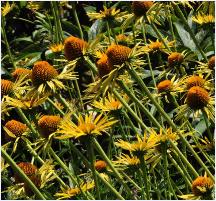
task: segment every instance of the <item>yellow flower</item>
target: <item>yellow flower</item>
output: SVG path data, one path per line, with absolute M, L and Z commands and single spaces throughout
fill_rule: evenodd
M 122 106 L 122 105 L 120 101 L 118 100 L 113 96 L 109 93 L 108 92 L 108 97 L 103 99 L 102 97 L 100 100 L 101 101 L 94 101 L 93 106 L 102 110 L 103 111 L 108 111 L 117 110 L 123 107 Z
M 57 129 L 56 133 L 60 134 L 54 138 L 61 139 L 74 138 L 78 138 L 82 136 L 91 135 L 96 135 L 94 136 L 101 135 L 102 135 L 102 131 L 103 132 L 110 128 L 111 126 L 112 125 L 118 121 L 116 120 L 108 119 L 108 117 L 106 116 L 102 117 L 103 114 L 101 114 L 96 117 L 94 117 L 92 113 L 89 115 L 85 115 L 85 117 L 83 117 L 80 115 L 79 115 L 77 123 L 72 122 L 70 119 L 70 115 L 66 116 L 65 119 L 63 119 L 60 125 L 58 131 Z
M 136 156 L 132 156 L 132 157 L 128 155 L 124 154 L 122 154 L 119 158 L 118 156 L 116 161 L 113 161 L 113 163 L 117 168 L 124 169 L 126 168 L 138 166 L 140 163 L 140 161 L 138 157 Z
M 194 194 L 190 194 L 179 196 L 178 197 L 185 199 L 195 200 L 200 199 L 205 199 L 203 200 L 210 198 L 208 197 L 211 193 L 211 189 L 212 190 L 214 186 L 214 182 L 211 178 L 207 177 L 207 176 L 206 172 L 204 176 L 200 176 L 195 179 L 192 183 L 192 193 Z
M 52 44 L 49 48 L 51 51 L 55 53 L 62 52 L 63 48 L 64 50 L 64 45 L 61 43 L 57 44 Z
M 214 23 L 215 21 L 215 17 L 212 15 L 206 15 L 202 13 L 198 13 L 198 15 L 192 17 L 192 20 L 197 23 L 201 25 L 205 24 Z
M 79 186 L 81 187 L 70 188 L 66 189 L 63 189 L 63 192 L 59 193 L 56 193 L 55 196 L 59 198 L 57 199 L 68 199 L 73 197 L 81 193 L 81 189 L 84 192 L 89 190 L 93 188 L 94 188 L 95 185 L 93 180 L 92 182 L 87 183 L 83 183 Z
M 7 0 L 7 4 L 6 2 L 5 6 L 2 7 L 2 15 L 5 16 L 12 10 L 15 5 L 14 4 L 14 3 L 11 4 L 11 6 Z
M 136 154 L 144 153 L 158 145 L 159 139 L 156 133 L 155 132 L 151 132 L 148 138 L 146 133 L 144 133 L 144 135 L 141 139 L 141 137 L 137 135 L 137 141 L 133 142 L 132 143 L 121 140 L 120 140 L 117 142 L 115 144 L 123 149 L 127 150 L 131 152 L 138 153 Z
M 120 10 L 118 9 L 117 11 L 116 8 L 106 8 L 104 5 L 103 9 L 105 10 L 101 11 L 99 12 L 101 13 L 91 12 L 87 12 L 87 14 L 91 21 L 92 20 L 102 19 L 107 20 L 114 20 L 114 19 L 118 20 L 121 16 Z

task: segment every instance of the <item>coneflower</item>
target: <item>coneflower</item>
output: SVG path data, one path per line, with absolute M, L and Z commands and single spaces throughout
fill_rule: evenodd
M 38 175 L 38 168 L 34 165 L 28 162 L 22 162 L 16 165 L 20 166 L 19 167 L 29 178 L 35 185 L 36 187 L 40 187 L 41 181 L 40 175 Z M 21 177 L 16 173 L 14 176 L 15 178 L 15 182 L 18 183 L 22 183 L 24 182 L 24 187 L 26 194 L 30 196 L 33 193 L 31 189 L 28 185 L 28 184 L 23 181 Z
M 14 120 L 9 120 L 11 121 L 8 121 L 5 125 L 6 128 L 17 137 L 23 136 L 21 135 L 27 130 L 27 126 L 24 124 L 18 121 Z
M 37 86 L 51 80 L 57 76 L 58 74 L 57 70 L 46 61 L 39 61 L 35 63 L 34 62 L 34 66 L 32 70 L 32 74 L 31 78 L 34 85 Z
M 1 82 L 1 93 L 2 97 L 5 95 L 7 95 L 11 93 L 13 88 L 13 82 L 9 80 L 6 80 L 2 79 Z
M 99 161 L 96 161 L 94 165 L 96 170 L 98 171 L 102 171 L 103 170 L 107 167 L 107 163 L 106 162 L 102 160 L 97 160 Z
M 187 89 L 189 89 L 194 86 L 198 86 L 203 87 L 205 82 L 205 80 L 199 76 L 193 75 L 194 76 L 190 76 L 187 80 L 186 85 Z
M 200 176 L 196 178 L 192 183 L 192 190 L 193 194 L 197 196 L 201 196 L 202 195 L 208 191 L 213 187 L 214 183 L 209 177 L 206 176 L 202 177 L 204 176 Z
M 208 66 L 210 69 L 214 69 L 215 67 L 215 56 L 213 56 L 209 59 L 208 64 Z
M 135 16 L 140 17 L 146 14 L 147 11 L 152 7 L 153 3 L 153 1 L 133 1 L 132 4 L 132 10 Z
M 177 52 L 172 52 L 168 57 L 168 62 L 169 66 L 172 66 L 170 67 L 181 64 L 183 62 L 184 58 L 182 54 Z
M 87 42 L 86 42 L 83 40 L 73 36 L 69 36 L 71 37 L 66 38 L 64 42 L 64 51 L 66 59 L 70 61 L 82 56 L 83 55 L 83 51 L 87 46 Z
M 97 61 L 96 65 L 98 69 L 99 75 L 101 77 L 102 77 L 108 74 L 112 71 L 113 67 L 111 63 L 108 59 L 107 55 L 105 54 L 104 53 L 98 61 Z
M 38 124 L 40 131 L 43 137 L 44 137 L 48 138 L 50 134 L 56 131 L 61 120 L 62 119 L 58 116 L 50 115 L 45 115 L 39 119 Z
M 198 86 L 195 86 L 190 88 L 187 94 L 187 100 L 186 98 L 187 105 L 191 108 L 195 110 L 197 109 L 201 109 L 205 107 L 208 103 L 210 98 L 209 95 L 209 94 L 205 89 Z
M 31 73 L 32 71 L 28 69 L 24 68 L 16 68 L 18 69 L 14 69 L 16 70 L 12 72 L 12 75 L 14 79 L 16 79 L 23 75 L 26 75 L 26 78 L 30 78 L 31 77 Z
M 124 63 L 124 62 L 128 60 L 129 55 L 131 51 L 132 50 L 128 47 L 120 45 L 116 45 L 114 44 L 110 46 L 109 46 L 106 53 L 110 62 L 114 65 L 120 65 Z
M 162 81 L 157 85 L 158 93 L 167 92 L 169 92 L 171 88 L 172 84 L 173 83 L 169 80 L 166 80 Z

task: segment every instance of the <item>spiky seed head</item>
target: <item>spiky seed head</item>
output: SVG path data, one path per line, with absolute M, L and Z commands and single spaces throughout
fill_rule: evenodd
M 2 97 L 5 95 L 7 95 L 12 92 L 13 86 L 13 82 L 9 80 L 6 80 L 2 79 L 1 82 L 1 93 Z
M 49 81 L 56 77 L 58 74 L 57 70 L 46 61 L 37 61 L 39 62 L 35 62 L 32 70 L 32 74 L 31 78 L 34 85 L 37 86 L 41 84 L 46 83 L 46 81 Z
M 166 80 L 162 81 L 157 85 L 158 93 L 167 92 L 169 92 L 171 88 L 172 84 L 173 83 L 169 80 Z
M 15 71 L 13 71 L 12 75 L 14 79 L 16 79 L 23 75 L 26 75 L 26 78 L 30 78 L 31 77 L 31 73 L 32 71 L 28 69 L 24 68 L 19 68 L 15 69 Z
M 8 121 L 5 125 L 5 127 L 17 137 L 23 136 L 21 135 L 27 130 L 27 126 L 24 124 L 18 121 L 14 120 L 12 120 Z
M 171 53 L 168 57 L 168 62 L 169 66 L 173 66 L 181 64 L 183 62 L 184 58 L 182 54 L 177 52 L 175 52 Z
M 158 41 L 154 42 L 153 42 L 148 45 L 149 49 L 151 49 L 153 51 L 157 51 L 162 47 L 162 43 Z
M 120 34 L 116 36 L 116 38 L 118 42 L 119 45 L 127 45 L 128 37 L 127 36 L 123 34 Z
M 132 10 L 135 16 L 140 17 L 146 14 L 147 11 L 152 7 L 153 3 L 153 1 L 133 1 L 132 4 Z
M 132 50 L 128 47 L 122 45 L 118 45 L 112 44 L 114 45 L 109 46 L 106 53 L 110 62 L 114 65 L 120 65 L 124 63 L 124 62 L 128 60 L 129 55 L 131 51 Z
M 28 177 L 36 186 L 37 187 L 39 187 L 41 183 L 41 179 L 39 175 L 37 174 L 38 168 L 34 165 L 28 162 L 22 162 L 16 165 L 20 166 L 19 167 Z M 32 195 L 33 193 L 31 189 L 27 183 L 16 173 L 14 176 L 15 178 L 15 182 L 18 183 L 23 183 L 24 181 L 24 188 L 27 195 Z
M 106 75 L 110 73 L 112 71 L 113 67 L 111 63 L 108 59 L 107 55 L 105 54 L 104 53 L 98 61 L 97 61 L 96 65 L 98 69 L 99 75 L 101 78 Z
M 188 105 L 190 108 L 195 110 L 197 109 L 201 109 L 207 105 L 209 101 L 210 97 L 209 99 L 209 94 L 204 88 L 197 86 L 195 86 L 190 88 L 187 94 L 187 97 L 186 101 Z
M 62 119 L 58 116 L 49 115 L 45 115 L 39 119 L 38 124 L 39 128 L 41 132 L 42 136 L 48 138 L 50 134 L 56 131 L 61 120 Z
M 193 75 L 194 76 L 190 76 L 187 80 L 187 84 L 186 82 L 187 89 L 189 89 L 194 86 L 198 86 L 203 87 L 205 82 L 205 80 L 199 76 Z
M 97 160 L 99 161 L 96 161 L 94 165 L 96 170 L 99 171 L 103 170 L 107 167 L 107 163 L 106 162 L 102 160 Z
M 208 64 L 208 66 L 210 69 L 214 69 L 215 67 L 215 56 L 213 56 L 209 59 Z
M 83 54 L 83 49 L 87 47 L 87 42 L 86 42 L 83 40 L 73 36 L 69 36 L 71 37 L 66 38 L 64 42 L 64 51 L 66 59 L 70 61 L 82 56 Z
M 192 183 L 192 191 L 194 195 L 199 196 L 203 195 L 204 193 L 209 190 L 213 187 L 214 182 L 208 177 L 206 177 L 200 176 L 196 178 Z M 206 191 L 204 192 L 200 190 L 202 189 L 199 188 L 203 188 L 204 186 L 206 189 Z

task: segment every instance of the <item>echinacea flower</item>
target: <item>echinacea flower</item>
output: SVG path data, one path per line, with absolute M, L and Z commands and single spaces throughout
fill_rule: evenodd
M 205 199 L 208 200 L 211 196 L 211 192 L 214 186 L 214 181 L 205 174 L 204 176 L 200 176 L 195 179 L 192 183 L 192 194 L 190 194 L 179 196 L 178 197 L 189 200 Z
M 13 82 L 9 80 L 7 80 L 1 79 L 1 93 L 2 97 L 11 93 L 13 89 Z
M 208 66 L 210 69 L 214 69 L 215 67 L 215 56 L 213 56 L 209 59 L 208 64 Z
M 106 75 L 110 73 L 113 69 L 113 66 L 109 60 L 106 54 L 102 54 L 100 58 L 96 63 L 96 64 L 98 71 L 99 75 L 101 78 Z
M 6 16 L 13 8 L 15 5 L 13 2 L 10 6 L 10 4 L 8 0 L 5 5 L 1 8 L 2 14 L 2 16 Z
M 90 182 L 80 184 L 80 185 L 81 186 L 72 188 L 64 189 L 63 188 L 62 192 L 56 193 L 55 196 L 58 197 L 59 200 L 64 199 L 69 199 L 81 193 L 82 192 L 80 191 L 85 192 L 95 187 L 94 181 Z
M 101 160 L 97 160 L 96 162 L 95 160 L 94 166 L 97 171 L 101 171 L 105 169 L 107 167 L 107 163 L 105 161 Z
M 51 115 L 45 115 L 43 116 L 39 119 L 38 124 L 40 131 L 41 135 L 46 138 L 48 138 L 49 135 L 57 130 L 59 123 L 60 125 L 61 118 L 59 116 Z
M 187 89 L 191 89 L 190 88 L 195 86 L 204 87 L 205 81 L 202 77 L 195 75 L 188 77 L 187 80 L 186 85 Z
M 109 46 L 106 53 L 110 62 L 114 65 L 120 65 L 127 61 L 129 57 L 130 52 L 131 54 L 131 50 L 130 48 L 125 46 L 112 44 L 113 45 Z
M 171 67 L 178 65 L 180 65 L 184 60 L 184 56 L 180 53 L 176 52 L 172 52 L 168 57 L 168 65 Z
M 50 45 L 49 49 L 54 53 L 62 52 L 64 49 L 64 45 L 61 43 L 57 44 L 54 44 Z
M 126 154 L 121 154 L 121 156 L 117 157 L 117 160 L 113 161 L 112 161 L 115 166 L 116 167 L 120 169 L 133 168 L 139 166 L 140 162 L 139 158 L 136 156 L 130 156 Z
M 196 117 L 201 111 L 204 112 L 205 112 L 209 119 L 210 118 L 213 122 L 214 120 L 214 98 L 210 96 L 209 92 L 205 89 L 199 86 L 193 86 L 195 87 L 191 87 L 187 92 L 185 102 L 186 104 L 183 105 L 178 108 L 179 110 L 176 120 L 180 119 L 181 117 L 185 115 L 189 115 L 193 113 Z
M 31 73 L 32 71 L 28 69 L 24 68 L 16 68 L 12 73 L 13 78 L 16 79 L 17 79 L 21 76 L 25 76 L 26 78 L 27 79 L 31 77 Z
M 102 135 L 102 131 L 103 132 L 110 128 L 113 124 L 117 122 L 117 120 L 108 119 L 108 117 L 106 116 L 102 117 L 103 114 L 97 115 L 99 116 L 94 117 L 92 113 L 88 115 L 85 115 L 85 117 L 82 117 L 80 114 L 76 123 L 70 120 L 70 115 L 67 116 L 62 120 L 58 130 L 55 132 L 59 135 L 54 138 L 60 139 L 77 138 L 88 135 L 93 136 Z
M 146 13 L 153 5 L 154 4 L 153 1 L 133 1 L 131 7 L 133 12 L 136 17 L 140 17 L 146 14 Z
M 137 141 L 132 142 L 122 141 L 124 140 L 120 140 L 114 144 L 116 144 L 116 146 L 120 147 L 125 150 L 127 150 L 134 153 L 135 154 L 139 155 L 145 153 L 149 150 L 154 148 L 154 147 L 158 145 L 159 139 L 157 135 L 153 132 L 151 132 L 148 138 L 146 133 L 144 133 L 144 135 L 141 139 L 141 137 L 137 135 Z
M 157 86 L 158 92 L 159 93 L 166 92 L 170 92 L 172 87 L 172 83 L 171 80 L 164 80 L 160 82 L 159 82 Z
M 94 103 L 92 105 L 97 108 L 101 109 L 103 111 L 109 111 L 118 110 L 122 108 L 122 103 L 109 93 L 108 94 L 107 98 L 101 98 L 100 101 L 94 101 Z
M 195 71 L 199 74 L 208 74 L 206 75 L 206 79 L 210 76 L 211 76 L 214 70 L 215 66 L 215 56 L 211 56 L 208 61 L 207 63 L 197 62 L 199 64 L 197 68 L 197 71 Z
M 84 52 L 87 47 L 87 42 L 83 40 L 73 36 L 69 36 L 71 37 L 66 38 L 64 42 L 64 52 L 65 56 L 68 61 L 74 60 L 78 58 L 83 56 L 84 54 Z
M 202 13 L 198 13 L 197 15 L 192 17 L 192 20 L 197 23 L 201 25 L 207 24 L 211 24 L 212 22 L 212 25 L 215 21 L 215 17 L 214 16 L 209 14 L 209 15 L 204 14 Z

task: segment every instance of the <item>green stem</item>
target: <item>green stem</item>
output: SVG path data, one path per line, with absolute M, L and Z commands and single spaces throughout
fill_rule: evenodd
M 72 3 L 72 12 L 74 17 L 79 30 L 80 36 L 82 40 L 84 37 L 83 33 L 79 20 L 76 10 L 76 5 L 75 4 L 77 3 L 73 2 Z
M 143 130 L 148 130 L 150 133 L 150 130 L 136 114 L 130 107 L 126 102 L 121 96 L 114 88 L 113 91 L 114 94 L 117 98 L 124 106 L 130 113 L 134 118 L 141 126 Z
M 81 105 L 82 110 L 84 111 L 84 107 L 83 100 L 82 99 L 80 90 L 77 80 L 74 80 L 75 84 L 75 87 L 77 91 L 79 100 Z
M 101 155 L 103 158 L 107 163 L 112 170 L 115 174 L 119 181 L 124 187 L 128 194 L 132 197 L 132 194 L 130 189 L 126 184 L 124 180 L 123 180 L 121 175 L 120 174 L 115 168 L 110 160 L 105 153 L 100 145 L 94 137 L 92 140 L 93 144 L 98 151 Z
M 202 112 L 204 119 L 206 125 L 207 131 L 209 138 L 210 141 L 213 141 L 213 137 L 210 131 L 209 126 L 208 120 L 205 110 L 202 109 Z
M 114 194 L 121 200 L 124 200 L 124 198 L 120 195 L 118 191 L 115 190 L 117 189 L 115 189 L 102 177 L 101 176 L 96 170 L 96 174 L 103 182 L 113 193 Z M 79 156 L 80 156 L 80 157 L 88 168 L 92 167 L 91 166 L 89 162 L 83 154 L 74 146 L 72 142 L 70 142 L 70 146 L 73 151 Z
M 179 131 L 177 127 L 174 123 L 170 118 L 168 115 L 158 103 L 152 95 L 151 93 L 145 84 L 142 80 L 137 74 L 133 68 L 128 69 L 128 70 L 132 77 L 137 81 L 141 88 L 149 98 L 156 107 L 157 109 L 161 114 L 166 119 L 169 124 L 173 129 L 173 130 L 178 132 L 178 134 L 183 142 L 184 142 L 189 149 L 191 151 L 195 158 L 199 163 L 205 170 L 207 173 L 211 178 L 214 182 L 214 177 L 206 166 L 197 154 L 189 143 Z M 191 165 L 190 166 L 192 169 L 194 174 L 199 175 Z M 171 145 L 175 147 L 176 151 L 178 149 L 174 143 L 172 142 L 171 141 Z M 188 161 L 187 160 L 182 154 L 182 156 L 184 159 L 184 161 Z M 180 152 L 179 149 L 178 152 Z M 190 164 L 189 161 L 188 163 Z
M 132 178 L 123 171 L 120 173 L 125 177 L 126 177 L 128 181 L 132 183 L 137 189 L 138 190 L 140 191 L 142 189 L 137 185 L 139 184 L 135 183 L 136 182 L 132 179 L 130 179 Z
M 65 114 L 61 109 L 57 107 L 53 101 L 49 98 L 46 100 L 58 111 L 59 115 L 60 113 L 63 117 Z
M 123 113 L 126 119 L 126 120 L 135 134 L 136 132 L 137 134 L 137 130 L 130 118 L 127 113 L 123 110 L 122 111 Z
M 193 32 L 188 24 L 188 23 L 181 10 L 176 3 L 177 2 L 172 2 L 174 9 L 176 9 L 176 10 L 180 17 L 182 21 L 190 35 L 197 48 L 206 62 L 208 62 L 208 60 L 205 54 L 199 44 Z
M 10 165 L 23 181 L 28 184 L 32 191 L 34 192 L 38 199 L 45 200 L 46 200 L 45 198 L 39 190 L 34 184 L 28 177 L 19 167 L 15 162 L 7 153 L 4 149 L 1 149 L 1 153 L 3 158 L 7 161 L 8 165 L 9 163 Z
M 98 72 L 98 69 L 97 68 L 91 61 L 88 57 L 84 57 L 85 61 L 89 64 L 88 66 L 91 71 L 92 69 L 93 74 L 96 74 L 97 76 Z
M 54 18 L 55 28 L 55 35 L 54 33 L 55 37 L 55 42 L 58 43 L 60 42 L 59 29 L 58 31 L 57 18 L 56 11 L 54 7 L 54 2 L 52 1 L 50 2 L 51 6 L 51 10 Z
M 108 36 L 109 43 L 111 46 L 111 37 L 109 25 L 108 21 L 106 21 L 106 24 Z
M 143 175 L 145 185 L 146 195 L 146 199 L 149 200 L 150 200 L 149 184 L 148 180 L 147 169 L 146 163 L 144 159 L 144 156 L 142 155 L 140 156 L 139 156 L 141 168 Z
M 3 39 L 5 43 L 6 47 L 9 57 L 14 69 L 16 68 L 16 67 L 12 54 L 10 50 L 10 47 L 8 42 L 6 33 L 5 28 L 5 23 L 6 25 L 5 18 L 6 17 L 2 16 L 2 23 L 1 30 Z

